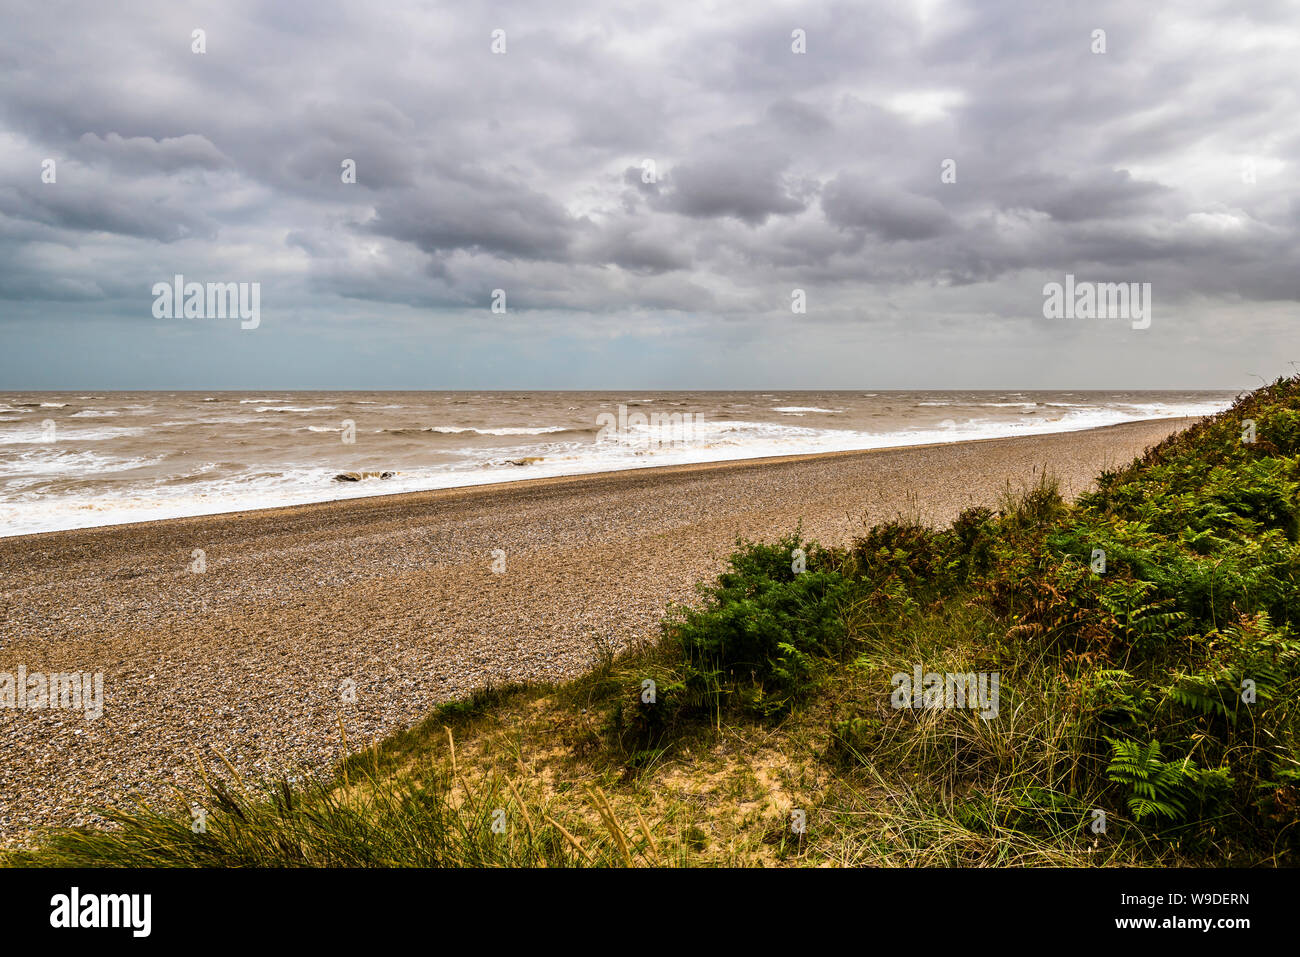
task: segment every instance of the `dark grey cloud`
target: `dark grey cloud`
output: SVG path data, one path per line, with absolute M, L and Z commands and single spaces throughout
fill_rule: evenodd
M 676 270 L 688 269 L 694 264 L 690 249 L 685 246 L 676 232 L 639 229 L 629 220 L 617 226 L 593 232 L 587 245 L 580 252 L 581 258 L 590 262 L 615 266 L 633 273 L 655 274 Z
M 87 131 L 77 142 L 73 155 L 89 165 L 104 161 L 128 175 L 153 172 L 168 173 L 194 167 L 214 170 L 232 166 L 231 162 L 203 135 L 192 133 L 177 137 L 158 139 L 143 136 L 126 138 L 114 132 L 102 137 Z
M 289 327 L 316 318 L 389 345 L 392 363 L 430 326 L 480 314 L 492 289 L 506 288 L 515 315 L 544 314 L 552 364 L 578 338 L 602 335 L 611 369 L 640 349 L 620 342 L 689 322 L 682 355 L 702 341 L 735 345 L 734 371 L 751 369 L 770 324 L 790 323 L 789 289 L 807 289 L 805 372 L 852 371 L 849 332 L 908 351 L 912 327 L 929 325 L 959 353 L 997 342 L 1041 307 L 1041 285 L 1066 273 L 1153 282 L 1166 320 L 1152 325 L 1172 377 L 1211 338 L 1238 341 L 1259 315 L 1258 352 L 1286 351 L 1276 338 L 1300 299 L 1294 266 L 1300 246 L 1294 65 L 1300 52 L 1300 11 L 1280 0 L 1190 0 L 1173 8 L 1015 0 L 911 0 L 901 3 L 745 4 L 719 16 L 689 3 L 612 8 L 576 0 L 543 9 L 520 0 L 477 9 L 406 1 L 366 8 L 336 0 L 269 4 L 247 0 L 200 8 L 152 0 L 125 7 L 53 0 L 6 14 L 0 49 L 0 321 L 21 323 L 52 315 L 67 324 L 148 316 L 147 289 L 175 272 L 263 283 L 264 300 Z M 1072 346 L 1097 369 L 1123 368 L 1101 340 Z M 89 350 L 104 361 L 129 362 L 130 349 Z M 990 385 L 1015 376 L 1019 367 L 993 363 Z M 192 30 L 206 30 L 207 53 L 191 52 Z M 1091 52 L 1093 30 L 1106 30 L 1106 53 Z M 507 54 L 490 50 L 495 29 L 506 31 Z M 0 372 L 28 369 L 20 348 Z M 44 160 L 57 162 L 57 182 L 41 181 Z M 356 183 L 341 180 L 344 160 L 356 163 Z M 807 53 L 793 52 L 793 32 L 802 30 Z M 1033 327 L 1028 342 L 1060 334 Z
M 102 182 L 93 186 L 59 187 L 57 181 L 50 188 L 9 186 L 0 189 L 0 215 L 18 220 L 27 220 L 70 233 L 95 234 L 104 233 L 127 238 L 145 239 L 166 243 L 192 238 L 215 239 L 217 232 L 215 225 L 201 212 L 172 201 L 144 202 L 139 190 L 122 193 L 106 189 Z
M 654 204 L 657 208 L 696 218 L 733 217 L 751 226 L 760 225 L 772 216 L 797 214 L 806 208 L 806 201 L 793 194 L 797 188 L 785 175 L 786 162 L 785 158 L 737 154 L 690 161 L 674 166 L 667 181 L 667 187 Z
M 371 232 L 415 245 L 430 254 L 441 254 L 459 250 L 474 254 L 489 254 L 505 259 L 517 258 L 562 261 L 568 258 L 568 247 L 577 225 L 560 204 L 541 193 L 505 180 L 491 181 L 475 174 L 461 177 L 435 180 L 426 190 L 392 194 L 375 204 L 375 218 L 365 227 Z
M 1004 186 L 1005 203 L 1043 211 L 1056 220 L 1068 223 L 1127 216 L 1139 217 L 1151 212 L 1155 200 L 1174 191 L 1158 183 L 1137 181 L 1127 169 L 1090 172 L 1072 178 L 1044 175 L 1025 177 Z
M 870 174 L 841 174 L 826 186 L 821 198 L 822 207 L 827 220 L 839 226 L 866 230 L 887 241 L 929 239 L 940 235 L 953 227 L 951 216 L 938 200 L 914 194 L 898 187 L 887 187 L 876 182 Z

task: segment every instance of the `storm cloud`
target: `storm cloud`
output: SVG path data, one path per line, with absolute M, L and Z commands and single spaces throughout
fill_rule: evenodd
M 54 1 L 36 6 L 5 3 L 0 41 L 0 388 L 148 388 L 1013 387 L 1232 387 L 1290 370 L 1300 301 L 1299 10 L 1284 0 L 1194 0 L 1159 10 L 1136 4 L 937 0 L 871 4 L 486 4 L 282 2 L 98 4 Z M 150 288 L 180 272 L 201 280 L 261 283 L 264 323 L 244 336 L 152 318 Z M 1070 273 L 1097 281 L 1151 282 L 1155 312 L 1150 330 L 1044 320 L 1042 287 Z M 498 289 L 510 305 L 503 316 L 489 309 Z M 793 291 L 803 290 L 807 312 L 791 312 Z

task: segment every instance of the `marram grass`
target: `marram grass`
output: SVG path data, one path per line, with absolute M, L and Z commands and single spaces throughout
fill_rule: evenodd
M 901 519 L 865 529 L 850 547 L 823 549 L 794 532 L 769 543 L 740 542 L 728 568 L 692 604 L 669 613 L 658 642 L 619 656 L 603 654 L 596 669 L 573 682 L 488 689 L 438 710 L 425 721 L 347 759 L 330 776 L 249 784 L 223 762 L 203 769 L 204 789 L 164 804 L 104 809 L 105 827 L 54 830 L 3 860 L 10 866 L 368 867 L 803 866 L 1271 866 L 1296 864 L 1300 836 L 1300 382 L 1290 378 L 1264 388 L 1098 480 L 1096 491 L 1065 503 L 1050 477 L 1007 497 L 998 510 L 970 509 L 944 530 Z M 920 666 L 925 672 L 1000 675 L 996 716 L 960 708 L 898 707 L 896 678 Z

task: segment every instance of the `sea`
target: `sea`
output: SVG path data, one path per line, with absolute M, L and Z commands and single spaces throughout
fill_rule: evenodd
M 1237 393 L 1218 391 L 1005 391 L 307 392 L 67 392 L 0 392 L 0 536 L 7 536 L 535 478 L 819 452 L 872 449 L 1072 431 L 1131 421 L 1214 414 L 1230 405 Z

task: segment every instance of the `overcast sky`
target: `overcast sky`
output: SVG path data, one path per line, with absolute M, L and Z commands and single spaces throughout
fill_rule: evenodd
M 546 3 L 146 2 L 0 3 L 0 389 L 488 388 L 1239 388 L 1300 364 L 1300 9 L 1293 0 L 1183 0 L 1177 4 L 897 0 L 887 3 Z M 1123 319 L 1045 319 L 1043 286 L 1070 273 L 1079 281 L 1151 283 L 1151 327 L 1139 330 Z M 260 283 L 260 326 L 243 330 L 236 319 L 155 318 L 153 286 L 180 273 L 187 281 Z M 490 311 L 494 289 L 505 290 L 505 315 Z M 793 290 L 804 290 L 806 313 L 792 312 Z

